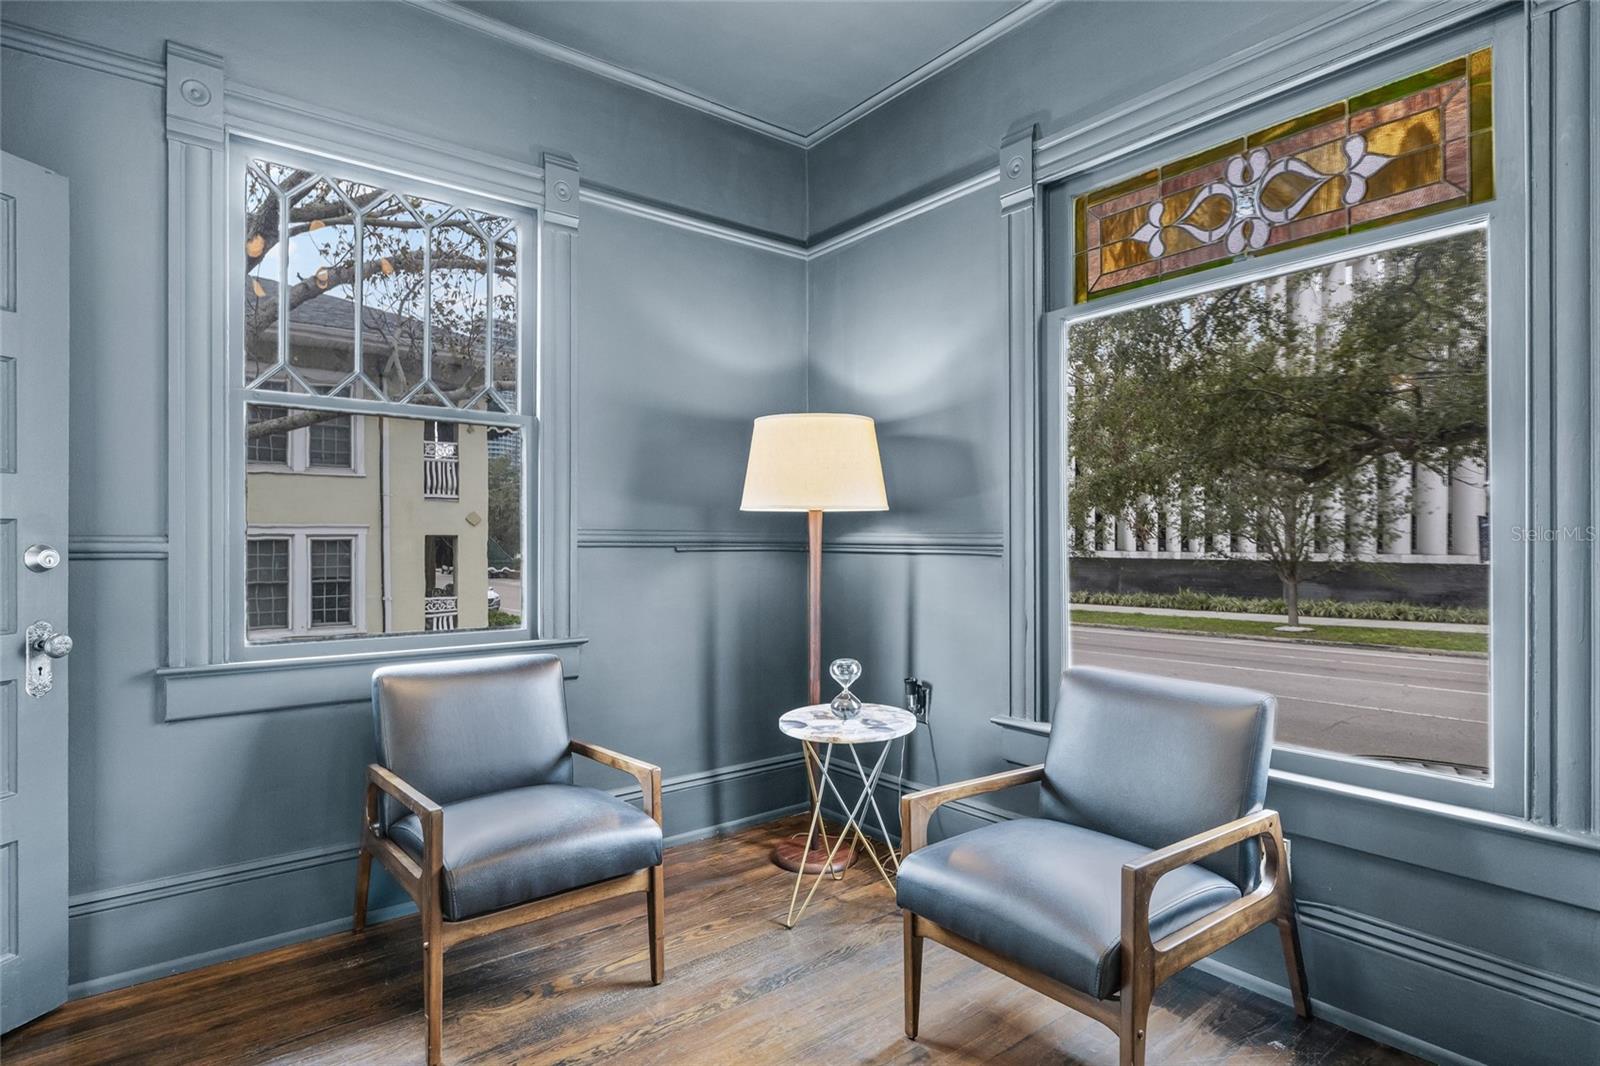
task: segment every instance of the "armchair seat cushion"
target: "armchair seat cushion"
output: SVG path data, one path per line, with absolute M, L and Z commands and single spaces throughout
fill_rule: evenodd
M 1151 848 L 1067 823 L 1041 819 L 1014 819 L 960 834 L 912 853 L 901 865 L 897 891 L 897 904 L 955 934 L 1101 1000 L 1115 995 L 1120 987 L 1121 907 L 1121 867 L 1150 852 Z M 1151 931 L 1155 941 L 1241 895 L 1233 883 L 1202 867 L 1189 864 L 1159 879 L 1151 901 Z
M 544 784 L 511 789 L 443 804 L 443 867 L 442 912 L 446 920 L 462 920 L 654 866 L 662 861 L 662 832 L 653 819 L 605 791 L 566 784 Z M 388 833 L 403 850 L 420 859 L 424 849 L 420 821 L 412 814 L 393 823 Z

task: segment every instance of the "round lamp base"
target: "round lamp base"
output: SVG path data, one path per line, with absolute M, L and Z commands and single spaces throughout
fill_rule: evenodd
M 813 841 L 813 848 L 807 853 L 802 838 L 782 841 L 774 846 L 771 853 L 771 861 L 780 868 L 792 872 L 797 872 L 803 868 L 806 874 L 813 875 L 822 872 L 826 866 L 830 874 L 839 875 L 854 864 L 858 857 L 857 850 L 853 843 L 838 849 L 830 866 L 828 862 L 829 849 L 822 847 L 818 841 Z M 830 842 L 835 839 L 830 833 Z

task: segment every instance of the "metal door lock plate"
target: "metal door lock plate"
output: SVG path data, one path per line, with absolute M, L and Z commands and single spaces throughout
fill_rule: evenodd
M 71 652 L 73 645 L 72 637 L 57 631 L 49 621 L 39 620 L 27 627 L 25 638 L 26 659 L 25 666 L 25 690 L 28 697 L 41 698 L 53 688 L 53 660 L 64 657 Z

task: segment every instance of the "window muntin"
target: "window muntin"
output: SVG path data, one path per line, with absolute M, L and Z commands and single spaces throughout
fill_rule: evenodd
M 1279 695 L 1279 742 L 1482 780 L 1489 764 L 1488 630 L 1488 313 L 1486 232 L 1473 228 L 1254 281 L 1068 320 L 1064 345 L 1065 513 L 1071 661 L 1261 688 Z M 1279 632 L 1296 588 L 1308 633 Z M 1324 614 L 1355 615 L 1353 627 Z
M 267 529 L 291 528 L 289 625 L 271 628 L 256 624 L 264 608 L 246 603 L 246 643 L 329 637 L 369 637 L 447 630 L 531 630 L 523 588 L 525 494 L 533 483 L 523 442 L 532 426 L 528 391 L 521 383 L 523 340 L 518 253 L 529 219 L 388 184 L 365 173 L 360 181 L 301 159 L 292 163 L 254 156 L 242 160 L 244 289 L 235 349 L 242 357 L 245 477 L 244 523 L 251 544 Z M 451 537 L 463 568 L 448 616 L 439 602 L 428 607 L 421 557 L 428 537 Z M 312 537 L 307 530 L 348 527 L 364 529 L 363 538 Z M 324 491 L 303 478 L 330 473 L 355 479 Z

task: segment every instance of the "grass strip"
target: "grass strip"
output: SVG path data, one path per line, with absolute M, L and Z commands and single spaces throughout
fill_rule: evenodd
M 1197 633 L 1224 636 L 1240 636 L 1308 643 L 1400 647 L 1434 651 L 1485 654 L 1488 649 L 1488 634 L 1415 629 L 1338 626 L 1313 627 L 1309 632 L 1300 634 L 1280 633 L 1275 628 L 1280 623 L 1218 618 L 1075 610 L 1070 613 L 1073 624 L 1105 628 L 1122 628 L 1147 631 Z

